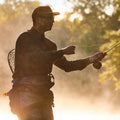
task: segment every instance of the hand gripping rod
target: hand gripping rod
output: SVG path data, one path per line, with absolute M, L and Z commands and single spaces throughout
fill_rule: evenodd
M 102 65 L 101 62 L 97 61 L 93 63 L 94 68 L 99 69 L 103 66 Z M 114 48 L 120 44 L 120 42 L 119 42 L 112 47 L 104 52 L 104 55 Z

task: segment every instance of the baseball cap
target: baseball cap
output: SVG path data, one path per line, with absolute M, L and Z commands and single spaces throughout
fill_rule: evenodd
M 36 17 L 40 15 L 49 14 L 53 14 L 55 17 L 55 15 L 59 15 L 61 13 L 57 12 L 53 12 L 51 8 L 48 6 L 40 6 L 36 8 L 35 8 L 32 14 L 32 18 L 34 21 L 35 17 Z

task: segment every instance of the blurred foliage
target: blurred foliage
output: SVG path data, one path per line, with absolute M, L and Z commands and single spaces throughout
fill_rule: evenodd
M 108 29 L 114 29 L 112 25 L 110 23 L 113 21 L 115 22 L 116 18 L 112 17 L 106 13 L 105 9 L 113 4 L 113 0 L 68 0 L 74 4 L 74 6 L 73 13 L 71 14 L 75 14 L 75 13 L 79 14 L 82 18 L 81 23 L 78 17 L 77 19 L 79 20 L 74 20 L 73 23 L 75 25 L 73 30 L 72 28 L 72 35 L 71 42 L 75 43 L 79 45 L 79 47 L 83 48 L 87 53 L 91 54 L 99 51 L 99 47 L 103 44 L 109 41 L 109 39 L 104 38 L 105 31 Z M 117 5 L 115 4 L 113 5 L 115 6 Z M 111 25 L 111 27 L 109 26 Z M 107 23 L 109 24 L 106 24 Z
M 28 18 L 31 14 L 33 10 L 36 6 L 40 5 L 39 1 L 35 0 L 36 1 L 32 1 L 24 0 L 25 1 L 21 0 L 5 0 L 3 4 L 0 4 L 0 24 L 6 23 L 10 22 L 8 23 L 14 23 L 14 24 L 19 22 L 20 21 L 25 22 L 25 24 Z
M 117 46 L 111 51 L 110 51 L 106 57 L 105 61 L 103 63 L 104 70 L 100 75 L 100 80 L 98 80 L 102 83 L 103 83 L 107 80 L 111 80 L 115 81 L 115 86 L 116 90 L 120 89 L 120 75 L 119 77 L 120 71 L 120 45 L 118 46 Z M 119 41 L 120 43 L 120 30 L 116 31 L 110 31 L 106 33 L 106 38 L 107 36 L 110 40 L 111 41 L 107 43 L 102 46 L 101 47 L 101 51 L 106 50 L 110 48 L 114 45 L 118 43 Z
M 118 0 L 68 0 L 74 4 L 73 14 L 74 13 L 76 13 L 82 16 L 82 20 L 74 20 L 73 23 L 75 25 L 73 30 L 72 28 L 72 36 L 71 41 L 77 44 L 85 50 L 89 55 L 89 53 L 93 53 L 99 51 L 99 49 L 102 51 L 104 51 L 108 49 L 114 45 L 118 42 L 120 42 L 120 1 Z M 120 71 L 120 46 L 115 48 L 111 51 L 111 55 L 109 52 L 108 54 L 105 58 L 103 64 L 103 69 L 99 79 L 100 82 L 103 83 L 107 80 L 112 80 L 115 82 L 115 86 L 116 90 L 120 89 L 120 75 L 119 77 Z M 111 13 L 111 14 L 108 15 L 106 9 L 107 8 L 109 8 L 109 11 L 111 10 Z M 111 9 L 114 8 L 113 9 L 112 11 Z
M 111 55 L 109 52 L 108 55 L 106 57 L 105 61 L 103 63 L 104 70 L 100 75 L 100 82 L 103 83 L 107 80 L 113 80 L 115 82 L 115 86 L 116 90 L 120 90 L 120 75 L 119 77 L 120 71 L 120 45 L 116 47 L 111 51 Z M 120 16 L 120 1 L 116 0 L 115 2 L 114 0 L 114 5 L 116 6 L 115 8 L 116 10 L 110 18 L 109 22 L 107 24 L 106 22 L 108 29 L 104 37 L 105 37 L 110 40 L 110 41 L 102 46 L 101 47 L 100 49 L 103 51 L 103 50 L 107 50 L 108 49 L 119 42 L 120 42 L 120 18 L 119 20 Z

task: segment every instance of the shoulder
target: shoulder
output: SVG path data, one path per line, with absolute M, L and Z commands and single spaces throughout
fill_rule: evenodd
M 53 50 L 57 50 L 57 45 L 52 41 L 46 38 L 45 37 L 47 45 Z
M 29 33 L 28 32 L 25 32 L 21 33 L 18 37 L 18 39 L 26 38 L 29 37 Z
M 20 34 L 17 39 L 16 43 L 19 43 L 28 41 L 30 38 L 30 36 L 28 32 L 24 32 Z

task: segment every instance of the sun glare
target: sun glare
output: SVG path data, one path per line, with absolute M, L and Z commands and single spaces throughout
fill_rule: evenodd
M 93 107 L 96 105 L 94 105 L 90 107 L 89 106 L 87 103 L 80 106 L 79 106 L 80 104 L 76 106 L 76 104 L 74 104 L 74 107 L 70 101 L 71 104 L 67 104 L 64 100 L 65 104 L 61 104 L 61 102 L 58 102 L 56 106 L 53 108 L 54 120 L 120 120 L 120 114 L 114 114 L 108 111 L 110 110 L 106 109 L 101 111 L 100 109 L 102 108 L 99 108 L 100 106 L 96 108 Z M 0 99 L 0 120 L 18 120 L 17 116 L 11 113 L 10 108 L 8 102 L 8 100 L 4 99 Z M 87 108 L 86 106 L 87 104 Z
M 56 113 L 54 114 L 55 120 L 120 120 L 120 115 L 112 115 L 108 113 L 94 113 L 96 112 L 91 113 L 89 110 L 89 112 L 85 111 L 87 112 L 73 111 L 58 111 L 60 112 L 57 111 L 53 113 Z
M 17 116 L 12 114 L 13 113 L 11 113 L 4 111 L 0 110 L 0 120 L 18 120 Z
M 99 113 L 92 112 L 88 111 L 82 112 L 82 111 L 66 110 L 55 110 L 54 113 L 54 117 L 55 119 L 53 120 L 120 120 L 120 115 L 113 115 L 106 113 L 103 114 Z M 5 111 L 0 110 L 0 120 L 18 120 L 17 116 L 12 114 L 12 113 Z
M 114 8 L 111 4 L 110 6 L 106 6 L 105 9 L 106 14 L 111 15 L 112 15 L 113 11 L 114 13 Z

